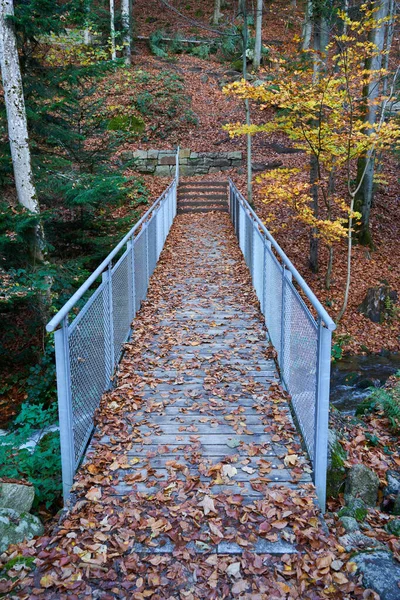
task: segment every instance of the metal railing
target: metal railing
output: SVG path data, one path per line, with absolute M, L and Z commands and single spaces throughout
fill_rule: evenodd
M 68 499 L 75 472 L 81 460 L 93 430 L 93 416 L 104 392 L 111 387 L 113 375 L 122 355 L 123 345 L 130 337 L 132 321 L 146 296 L 149 279 L 153 272 L 176 213 L 177 201 L 177 187 L 179 179 L 179 147 L 176 160 L 175 178 L 159 198 L 47 325 L 46 330 L 51 332 L 61 325 L 55 332 L 55 346 L 61 449 L 63 491 L 64 501 Z M 77 314 L 77 304 L 92 285 L 96 283 L 101 275 L 101 282 Z
M 304 439 L 313 468 L 314 481 L 320 505 L 324 511 L 326 500 L 326 483 L 330 374 L 331 348 L 331 337 L 336 325 L 288 258 L 231 180 L 229 184 L 230 214 L 241 249 L 251 274 L 253 283 L 265 320 L 271 343 L 275 347 L 282 381 L 292 399 L 292 405 Z

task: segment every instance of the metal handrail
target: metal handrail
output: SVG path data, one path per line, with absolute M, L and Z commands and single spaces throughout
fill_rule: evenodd
M 169 186 L 165 189 L 161 195 L 140 219 L 108 255 L 97 268 L 85 281 L 64 305 L 53 317 L 46 326 L 46 330 L 50 332 L 54 331 L 61 323 L 75 305 L 108 266 L 122 248 L 143 224 L 149 218 L 159 205 L 174 183 L 174 181 L 172 181 Z
M 230 178 L 229 182 L 234 188 L 240 199 L 244 208 L 245 208 L 255 221 L 276 251 L 285 266 L 292 274 L 301 289 L 307 297 L 313 307 L 318 315 L 323 321 L 325 325 L 330 331 L 334 331 L 336 328 L 336 324 L 322 305 L 303 278 L 286 255 L 274 238 L 237 188 Z

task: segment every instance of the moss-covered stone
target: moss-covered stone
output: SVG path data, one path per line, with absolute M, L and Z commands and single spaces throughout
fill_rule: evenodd
M 37 517 L 28 513 L 24 513 L 20 514 L 14 510 L 9 508 L 0 508 L 0 553 L 4 552 L 10 545 L 19 543 L 26 539 L 29 540 L 36 536 L 43 534 L 44 530 L 43 525 Z
M 359 498 L 350 498 L 347 506 L 343 507 L 338 513 L 339 517 L 350 517 L 355 519 L 359 522 L 363 522 L 366 518 L 368 511 L 367 507 L 363 500 Z
M 345 474 L 346 470 L 344 464 L 347 457 L 346 453 L 341 445 L 335 432 L 329 429 L 328 448 L 328 460 L 327 483 L 327 496 L 334 498 L 338 496 L 344 484 Z
M 113 117 L 109 120 L 107 128 L 110 131 L 122 131 L 126 132 L 139 134 L 145 132 L 145 123 L 141 118 L 134 115 L 120 115 Z
M 387 532 L 396 536 L 396 537 L 400 537 L 400 519 L 394 519 L 385 525 L 385 528 Z

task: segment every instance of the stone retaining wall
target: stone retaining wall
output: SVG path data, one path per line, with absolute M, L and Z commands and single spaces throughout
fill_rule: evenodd
M 200 175 L 228 170 L 234 168 L 240 168 L 243 164 L 243 159 L 242 152 L 238 151 L 226 152 L 193 152 L 189 149 L 181 149 L 179 156 L 180 174 L 183 176 Z M 153 174 L 159 176 L 173 176 L 175 168 L 176 152 L 171 150 L 134 150 L 136 151 L 124 153 L 124 158 L 128 160 L 134 160 L 136 170 L 141 173 Z

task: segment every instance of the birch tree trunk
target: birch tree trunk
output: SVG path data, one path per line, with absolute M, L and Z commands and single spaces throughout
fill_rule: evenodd
M 246 0 L 241 0 L 241 9 L 243 20 L 242 36 L 243 46 L 243 78 L 246 79 L 247 75 L 247 55 L 248 33 L 247 7 Z M 246 136 L 247 156 L 247 190 L 248 202 L 252 207 L 252 149 L 251 136 L 248 132 Z M 249 99 L 245 98 L 246 126 L 251 124 Z
M 111 49 L 111 57 L 113 61 L 116 60 L 116 54 L 115 33 L 115 2 L 114 0 L 110 0 L 110 27 Z
M 13 0 L 0 0 L 0 62 L 7 118 L 9 140 L 18 202 L 30 212 L 36 214 L 40 213 L 38 201 L 33 179 L 30 151 L 28 141 L 28 131 L 24 98 L 16 38 L 13 24 L 10 19 L 14 14 Z M 31 250 L 34 261 L 43 261 L 44 240 L 41 226 L 38 224 L 32 234 Z
M 307 0 L 307 2 L 305 10 L 305 14 L 302 31 L 302 47 L 301 45 L 302 50 L 309 50 L 310 46 L 312 34 L 312 12 L 313 0 Z
M 360 187 L 355 199 L 355 209 L 361 213 L 361 225 L 358 231 L 358 237 L 361 244 L 372 245 L 372 239 L 369 226 L 370 216 L 374 192 L 375 150 L 371 150 L 358 160 L 357 169 L 357 181 L 361 181 Z M 365 114 L 366 128 L 369 134 L 373 133 L 378 111 L 376 100 L 380 92 L 380 81 L 381 77 L 380 70 L 382 66 L 382 53 L 384 46 L 386 25 L 382 23 L 370 31 L 369 41 L 376 46 L 374 56 L 367 60 L 365 66 L 372 74 L 367 85 L 364 87 L 363 94 L 365 102 Z M 371 3 L 373 7 L 378 7 L 378 11 L 374 13 L 374 18 L 377 23 L 388 15 L 389 10 L 390 0 L 380 0 Z
M 261 61 L 262 35 L 262 30 L 263 8 L 263 0 L 257 0 L 256 15 L 256 27 L 255 46 L 255 50 L 253 64 L 254 69 L 257 70 L 259 69 Z
M 131 63 L 131 0 L 121 0 L 121 14 L 123 33 L 123 38 L 125 61 L 125 63 L 128 67 Z
M 214 10 L 212 24 L 214 25 L 218 25 L 220 20 L 222 16 L 221 11 L 221 0 L 215 0 L 214 6 Z

